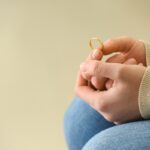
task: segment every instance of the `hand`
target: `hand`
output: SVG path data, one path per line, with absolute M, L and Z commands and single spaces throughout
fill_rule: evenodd
M 96 49 L 95 49 L 90 53 L 86 59 L 87 60 L 101 60 L 103 56 L 102 50 L 101 47 Z M 93 81 L 88 80 L 86 76 L 86 74 L 82 73 L 82 77 L 86 80 L 87 80 L 88 86 L 92 87 L 92 88 L 96 89 L 100 88 L 103 89 L 106 81 L 105 82 L 105 78 L 104 80 L 102 79 L 100 83 L 101 84 L 96 85 L 98 86 L 94 85 L 94 83 L 92 83 Z
M 120 64 L 104 62 L 93 60 L 87 60 L 83 64 L 77 79 L 76 86 L 76 94 L 84 100 L 96 110 L 102 114 L 107 120 L 112 122 L 119 123 L 130 122 L 128 121 L 138 120 L 142 118 L 140 114 L 138 103 L 138 94 L 139 88 L 143 75 L 145 71 L 145 67 L 140 65 L 132 65 Z M 87 80 L 86 80 L 81 76 L 81 72 L 86 72 L 86 73 L 90 78 L 94 77 L 98 78 L 99 75 L 106 78 L 113 80 L 114 82 L 113 86 L 109 89 L 104 91 L 100 91 L 92 89 L 92 88 L 87 85 Z
M 145 67 L 146 65 L 146 52 L 145 47 L 143 42 L 129 37 L 125 37 L 125 36 L 123 37 L 119 37 L 110 39 L 104 42 L 103 54 L 106 55 L 116 52 L 121 52 L 118 54 L 116 54 L 108 59 L 107 61 L 110 62 L 114 62 L 114 63 L 119 59 L 124 57 L 125 61 L 126 60 L 130 58 L 135 58 L 137 62 L 138 63 L 142 63 Z
M 110 39 L 105 42 L 104 43 L 104 47 L 102 50 L 100 47 L 100 51 L 103 51 L 103 54 L 107 55 L 115 52 L 119 52 L 119 53 L 112 56 L 107 59 L 106 62 L 117 63 L 133 64 L 137 64 L 141 63 L 145 65 L 146 67 L 146 55 L 144 43 L 138 40 L 128 37 L 120 37 L 116 38 Z M 100 76 L 100 74 L 98 78 L 93 77 L 91 80 L 92 85 L 97 89 L 100 90 L 104 90 L 108 88 L 112 85 L 113 81 L 111 80 L 108 81 L 108 79 Z M 88 76 L 83 72 L 82 71 L 82 75 L 85 79 L 89 80 Z M 130 58 L 134 58 L 136 59 L 136 63 L 132 60 L 130 60 Z
M 92 85 L 92 87 L 93 87 L 98 90 L 103 89 L 107 89 L 111 88 L 114 82 L 113 80 L 102 77 L 101 75 L 97 76 L 90 77 L 86 72 L 81 72 L 81 74 L 84 78 L 84 79 L 89 81 Z M 137 65 L 137 61 L 133 58 L 131 58 L 127 60 L 122 64 L 126 64 L 131 65 L 129 64 L 133 65 Z M 118 59 L 117 63 L 121 63 L 120 59 L 119 61 Z M 140 65 L 144 65 L 142 64 L 140 63 Z M 81 66 L 82 68 L 82 63 Z

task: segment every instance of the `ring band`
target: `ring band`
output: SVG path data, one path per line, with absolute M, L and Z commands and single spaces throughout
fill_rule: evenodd
M 93 41 L 97 41 L 102 48 L 102 50 L 104 46 L 102 41 L 97 37 L 94 37 L 90 39 L 89 44 L 89 45 L 91 49 L 95 49 L 92 43 Z

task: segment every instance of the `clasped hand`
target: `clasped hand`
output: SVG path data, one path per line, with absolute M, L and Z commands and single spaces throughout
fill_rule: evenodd
M 89 54 L 88 58 L 80 65 L 80 69 L 78 73 L 77 78 L 75 89 L 76 95 L 78 96 L 86 102 L 97 111 L 107 120 L 114 123 L 119 124 L 123 123 L 142 119 L 139 109 L 138 98 L 140 84 L 146 68 L 146 57 L 144 43 L 138 40 L 128 37 L 121 37 L 117 38 L 110 39 L 104 42 L 104 49 L 98 48 Z M 109 58 L 105 62 L 101 61 L 103 55 L 111 54 L 111 53 L 119 52 Z

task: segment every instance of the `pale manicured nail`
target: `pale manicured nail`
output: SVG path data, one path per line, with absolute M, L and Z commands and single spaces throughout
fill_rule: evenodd
M 95 49 L 92 54 L 92 57 L 95 58 L 99 55 L 99 50 L 97 49 Z

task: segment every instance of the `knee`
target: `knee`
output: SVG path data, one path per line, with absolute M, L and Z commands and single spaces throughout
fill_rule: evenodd
M 82 101 L 77 97 L 75 97 L 72 102 L 67 109 L 64 114 L 64 125 L 67 129 L 71 127 L 69 126 L 75 125 L 73 124 L 77 121 L 75 120 L 78 119 L 78 112 L 80 108 L 81 110 L 81 105 Z
M 150 135 L 150 132 L 145 132 L 143 134 L 143 130 L 147 130 L 149 131 L 149 126 L 147 129 L 143 124 L 143 122 L 137 122 L 133 123 L 129 123 L 121 125 L 118 125 L 105 130 L 100 133 L 97 134 L 89 140 L 83 148 L 82 150 L 109 150 L 107 149 L 116 150 L 126 150 L 130 149 L 134 150 L 149 149 L 150 147 L 149 139 Z
M 81 149 L 81 146 L 82 148 L 84 142 L 81 139 L 80 141 L 81 132 L 83 132 L 83 126 L 85 119 L 84 119 L 86 115 L 86 107 L 89 107 L 86 103 L 79 98 L 77 97 L 76 96 L 64 114 L 64 131 L 67 144 L 69 148 L 70 149 L 74 150 Z
M 81 99 L 79 97 L 75 97 L 70 105 L 67 109 L 65 113 L 64 114 L 64 125 L 65 129 L 70 130 L 76 129 L 78 127 L 82 126 L 84 124 L 89 122 L 89 117 L 91 120 L 91 116 L 92 116 L 96 115 L 97 117 L 97 112 L 92 108 L 85 102 Z
M 81 123 L 82 124 L 85 119 L 82 118 L 84 118 L 89 114 L 84 113 L 87 112 L 87 109 L 90 109 L 88 105 L 89 104 L 87 104 L 82 100 L 78 97 L 75 97 L 70 105 L 67 109 L 65 113 L 64 114 L 64 129 L 66 133 L 67 134 L 71 134 L 69 133 L 75 130 L 77 130 L 78 126 L 79 128 Z
M 87 141 L 97 133 L 111 126 L 112 126 L 112 124 L 105 121 L 103 117 L 96 111 L 86 103 L 84 101 L 77 97 L 75 97 L 75 98 L 71 104 L 66 111 L 64 115 L 64 130 L 66 141 L 69 147 L 69 149 L 76 150 L 80 149 L 84 146 Z
M 132 134 L 129 138 L 128 132 L 128 128 L 127 130 L 124 126 L 120 125 L 119 126 L 115 126 L 105 130 L 100 133 L 97 134 L 89 140 L 87 144 L 84 146 L 82 150 L 110 150 L 108 149 L 115 150 L 126 150 L 130 149 L 130 147 L 134 146 L 132 145 L 134 140 Z
M 120 146 L 119 141 L 115 140 L 116 137 L 116 139 L 118 138 L 116 134 L 115 136 L 113 131 L 109 132 L 112 129 L 110 128 L 108 129 L 107 129 L 103 131 L 102 132 L 97 134 L 88 141 L 85 145 L 82 150 L 110 150 L 108 149 L 115 150 L 120 150 L 119 146 L 119 144 Z

